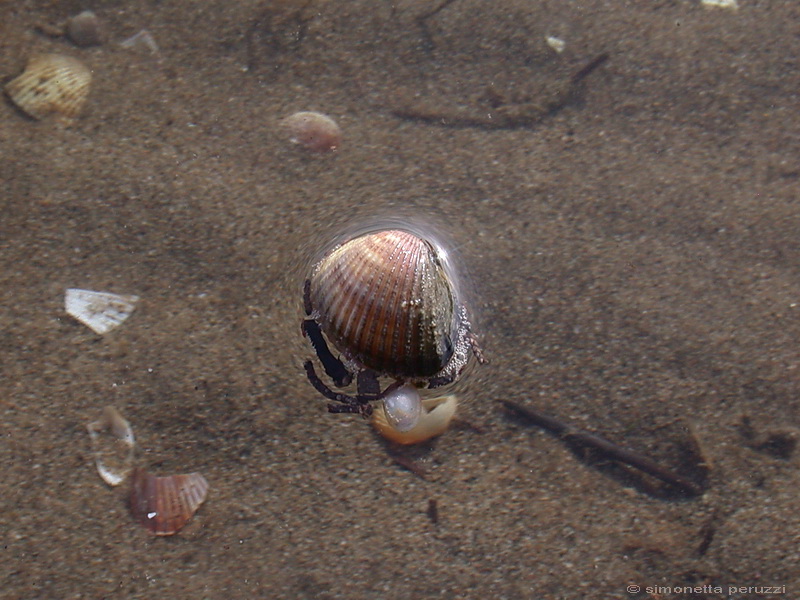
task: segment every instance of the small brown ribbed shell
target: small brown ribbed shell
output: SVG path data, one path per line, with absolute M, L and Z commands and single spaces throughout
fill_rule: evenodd
M 130 501 L 130 508 L 134 518 L 152 534 L 162 536 L 172 535 L 180 531 L 204 501 L 208 490 L 208 484 L 204 477 L 198 473 L 160 477 L 153 476 L 144 469 L 138 468 L 133 473 Z
M 310 299 L 323 331 L 343 354 L 364 366 L 390 376 L 401 378 L 427 378 L 441 371 L 453 354 L 453 341 L 457 330 L 454 289 L 438 258 L 432 244 L 409 232 L 400 230 L 385 230 L 363 235 L 340 245 L 315 265 L 310 281 Z
M 5 90 L 11 100 L 23 111 L 36 119 L 42 119 L 52 114 L 57 115 L 66 120 L 72 120 L 80 114 L 87 98 L 91 81 L 91 71 L 79 60 L 70 56 L 55 54 L 45 54 L 30 59 L 24 72 L 6 85 Z

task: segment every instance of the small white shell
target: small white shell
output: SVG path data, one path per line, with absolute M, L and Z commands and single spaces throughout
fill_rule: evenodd
M 87 98 L 91 81 L 91 71 L 79 60 L 71 56 L 55 54 L 45 54 L 30 59 L 24 72 L 6 85 L 5 90 L 11 100 L 22 110 L 35 119 L 42 119 L 52 114 L 56 115 L 69 122 L 79 115 Z
M 564 51 L 566 44 L 564 40 L 560 38 L 552 36 L 546 36 L 546 42 L 556 53 L 560 54 Z
M 737 0 L 701 0 L 701 4 L 706 7 L 715 7 L 726 8 L 735 11 L 738 9 L 738 4 Z
M 388 394 L 383 400 L 382 405 L 383 411 L 388 423 L 395 429 L 400 432 L 407 432 L 417 425 L 422 413 L 422 401 L 418 391 L 414 386 L 406 384 Z
M 119 295 L 111 293 L 79 289 L 67 289 L 65 297 L 65 308 L 67 313 L 97 333 L 102 335 L 115 328 L 125 321 L 133 311 L 140 297 L 133 295 Z
M 110 486 L 116 486 L 124 481 L 132 469 L 135 449 L 135 441 L 133 431 L 127 420 L 112 406 L 106 406 L 99 420 L 88 424 L 87 428 L 90 436 L 96 468 L 101 478 Z
M 393 442 L 406 445 L 424 442 L 445 432 L 453 418 L 457 407 L 457 395 L 448 395 L 434 398 L 425 398 L 422 402 L 423 411 L 416 425 L 411 429 L 405 432 L 398 431 L 389 423 L 382 404 L 373 413 L 372 424 L 381 435 Z

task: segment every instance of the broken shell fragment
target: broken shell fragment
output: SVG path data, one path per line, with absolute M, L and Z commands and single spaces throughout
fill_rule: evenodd
M 130 508 L 134 519 L 154 535 L 165 536 L 176 534 L 181 530 L 205 500 L 209 486 L 205 478 L 200 473 L 155 477 L 142 468 L 138 468 L 133 472 Z
M 283 124 L 289 132 L 291 142 L 298 144 L 310 151 L 320 153 L 335 151 L 341 145 L 341 131 L 335 120 L 321 113 L 304 111 L 296 113 L 284 119 Z
M 125 49 L 134 49 L 141 46 L 149 50 L 153 54 L 158 54 L 159 48 L 154 38 L 146 29 L 142 29 L 142 30 L 118 44 Z
M 705 7 L 713 7 L 726 8 L 735 11 L 738 9 L 738 4 L 737 0 L 701 0 L 701 4 Z
M 135 450 L 135 441 L 133 431 L 127 420 L 112 406 L 106 406 L 99 420 L 88 424 L 87 428 L 90 436 L 96 468 L 101 478 L 110 486 L 116 486 L 123 482 L 132 470 Z
M 59 117 L 68 122 L 78 117 L 88 96 L 91 79 L 91 71 L 79 60 L 71 56 L 56 54 L 46 54 L 32 58 L 23 73 L 6 85 L 5 90 L 10 99 L 23 111 L 35 119 L 43 119 L 51 114 Z
M 546 36 L 546 42 L 550 48 L 552 48 L 556 53 L 560 54 L 565 50 L 566 42 L 562 39 L 557 37 L 551 36 Z
M 398 444 L 407 445 L 424 442 L 444 433 L 447 429 L 455 414 L 457 405 L 457 395 L 450 395 L 432 398 L 426 398 L 422 400 L 422 412 L 416 425 L 406 432 L 400 431 L 391 425 L 386 413 L 384 403 L 373 412 L 372 423 L 376 430 L 387 439 Z
M 68 314 L 90 328 L 95 332 L 102 335 L 122 324 L 132 313 L 139 298 L 135 295 L 121 295 L 105 292 L 99 292 L 81 289 L 67 289 L 65 296 L 65 309 Z

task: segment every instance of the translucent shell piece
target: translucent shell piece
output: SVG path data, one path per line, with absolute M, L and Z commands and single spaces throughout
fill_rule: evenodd
M 392 391 L 383 398 L 382 404 L 385 418 L 392 427 L 400 432 L 407 432 L 416 426 L 422 414 L 422 401 L 419 393 L 413 385 L 406 384 Z
M 204 477 L 198 473 L 160 477 L 154 476 L 138 467 L 133 473 L 130 506 L 133 517 L 152 534 L 160 536 L 173 535 L 181 530 L 205 500 L 209 486 Z
M 134 295 L 119 295 L 111 293 L 79 289 L 67 289 L 65 296 L 65 309 L 68 314 L 90 328 L 95 332 L 102 335 L 122 324 L 131 314 L 139 297 Z
M 79 60 L 70 56 L 57 54 L 46 54 L 31 58 L 24 72 L 6 85 L 5 90 L 11 100 L 22 110 L 35 119 L 43 119 L 51 114 L 56 115 L 69 122 L 78 117 L 88 96 L 92 76 L 90 70 Z
M 133 430 L 129 424 L 113 406 L 106 406 L 103 411 L 101 418 L 87 425 L 92 445 L 92 449 L 97 470 L 101 478 L 110 486 L 117 486 L 125 480 L 132 470 L 135 450 L 135 442 Z
M 433 398 L 426 398 L 422 400 L 422 413 L 416 425 L 408 431 L 399 431 L 392 426 L 386 416 L 384 405 L 382 404 L 373 411 L 372 424 L 379 433 L 392 442 L 405 445 L 415 444 L 427 441 L 445 432 L 453 418 L 457 407 L 457 398 L 454 394 Z
M 453 286 L 443 267 L 433 244 L 409 232 L 401 230 L 384 230 L 363 235 L 340 245 L 315 265 L 311 275 L 309 291 L 312 306 L 323 331 L 347 358 L 383 374 L 399 379 L 425 379 L 441 371 L 453 354 L 453 340 L 459 332 Z

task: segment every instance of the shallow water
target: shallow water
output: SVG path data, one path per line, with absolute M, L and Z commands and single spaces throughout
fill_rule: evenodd
M 314 1 L 298 14 L 295 3 L 248 0 L 239 3 L 23 2 L 0 7 L 0 75 L 6 83 L 38 52 L 66 52 L 88 63 L 95 76 L 85 112 L 72 128 L 28 119 L 8 102 L 0 103 L 3 209 L 0 214 L 2 418 L 0 518 L 4 552 L 0 582 L 8 598 L 262 597 L 267 598 L 763 598 L 797 593 L 798 469 L 798 226 L 798 5 L 791 1 L 740 0 L 740 10 L 708 9 L 693 1 L 629 3 L 456 0 L 419 25 L 431 2 Z M 474 368 L 460 390 L 459 423 L 439 439 L 403 453 L 428 473 L 424 479 L 393 461 L 390 448 L 359 417 L 330 415 L 302 371 L 311 350 L 300 336 L 303 273 L 310 259 L 342 232 L 371 218 L 410 217 L 432 222 L 456 247 L 470 286 L 477 331 L 491 363 Z M 86 425 L 113 403 L 135 428 L 139 462 L 158 474 L 201 472 L 211 485 L 207 502 L 178 536 L 156 539 L 132 521 L 123 490 L 109 489 L 93 468 Z M 664 493 L 657 483 L 581 453 L 502 410 L 500 398 L 530 406 L 694 476 L 700 459 L 708 469 L 705 493 L 692 499 Z M 70 286 L 140 295 L 142 301 L 122 327 L 102 337 L 64 315 L 63 294 Z M 278 121 L 297 110 L 317 110 L 335 117 L 345 134 L 334 155 L 311 156 L 289 142 Z M 94 8 L 107 27 L 108 43 L 83 50 L 36 31 L 37 23 L 55 23 L 85 8 Z M 498 130 L 485 111 L 537 106 L 561 98 L 538 118 Z M 564 98 L 558 94 L 581 68 L 603 53 L 610 57 Z M 118 45 L 144 27 L 160 50 Z M 408 109 L 449 117 L 458 127 L 408 115 Z M 546 35 L 566 40 L 561 55 L 545 44 Z

